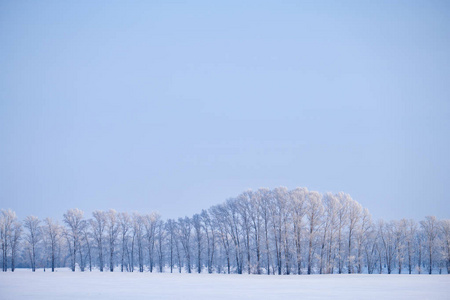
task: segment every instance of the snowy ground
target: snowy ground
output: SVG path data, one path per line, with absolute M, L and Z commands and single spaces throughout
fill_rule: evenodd
M 61 271 L 53 273 L 40 270 L 34 273 L 28 270 L 19 270 L 14 273 L 0 273 L 0 298 L 4 300 L 14 299 L 133 299 L 230 299 L 346 299 L 450 299 L 450 275 L 313 275 L 291 276 L 196 274 L 140 273 L 106 273 L 94 272 L 76 273 Z

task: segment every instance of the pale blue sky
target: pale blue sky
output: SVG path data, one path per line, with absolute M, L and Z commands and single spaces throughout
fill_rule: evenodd
M 450 1 L 357 1 L 353 2 L 239 1 L 170 2 L 166 1 L 0 1 L 0 208 L 13 208 L 21 218 L 28 214 L 60 218 L 66 209 L 77 207 L 89 213 L 95 209 L 137 210 L 142 212 L 159 211 L 165 218 L 190 215 L 250 188 L 285 186 L 291 189 L 301 185 L 317 191 L 347 192 L 371 211 L 375 218 L 422 218 L 426 215 L 450 218 Z

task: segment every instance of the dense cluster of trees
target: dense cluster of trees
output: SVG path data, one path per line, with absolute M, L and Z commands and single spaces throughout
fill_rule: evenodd
M 0 216 L 1 258 L 3 271 L 13 270 L 17 267 L 44 268 L 70 267 L 73 271 L 100 270 L 135 272 L 188 272 L 268 274 L 391 273 L 450 273 L 450 220 L 439 220 L 430 216 L 419 222 L 405 219 L 387 222 L 381 220 L 373 223 L 369 212 L 347 194 L 322 194 L 302 188 L 291 190 L 282 187 L 271 190 L 247 191 L 236 197 L 193 216 L 163 221 L 158 213 L 145 214 L 110 211 L 94 211 L 91 218 L 86 218 L 80 209 L 71 209 L 66 212 L 61 223 L 48 218 L 42 220 L 30 215 L 20 222 L 12 210 L 2 210 Z

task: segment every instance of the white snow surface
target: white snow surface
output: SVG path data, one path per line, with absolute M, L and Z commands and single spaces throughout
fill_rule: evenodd
M 194 299 L 198 300 L 209 299 L 347 299 L 450 299 L 450 275 L 369 275 L 365 274 L 343 275 L 292 275 L 288 276 L 260 275 L 195 274 L 146 273 L 94 272 L 69 272 L 60 270 L 54 273 L 39 270 L 33 274 L 30 270 L 18 270 L 14 272 L 0 273 L 0 299 L 6 300 L 11 299 L 97 299 Z

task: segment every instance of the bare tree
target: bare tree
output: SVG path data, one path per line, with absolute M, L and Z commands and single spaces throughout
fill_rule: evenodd
M 361 220 L 360 225 L 357 230 L 357 264 L 357 271 L 358 273 L 362 273 L 363 260 L 363 252 L 365 248 L 366 240 L 369 239 L 370 235 L 369 235 L 372 228 L 372 222 L 371 217 L 368 210 L 367 209 L 363 209 L 361 217 Z
M 247 265 L 247 271 L 249 275 L 251 272 L 251 249 L 250 245 L 251 239 L 251 231 L 250 206 L 250 199 L 252 198 L 253 192 L 249 190 L 239 195 L 236 202 L 238 210 L 240 217 L 240 227 L 243 229 L 241 230 L 245 246 Z
M 79 259 L 79 263 L 80 271 L 83 272 L 85 271 L 86 263 L 90 256 L 90 250 L 89 241 L 87 233 L 88 232 L 88 228 L 87 228 L 89 223 L 85 220 L 80 221 L 78 245 Z M 89 268 L 92 268 L 91 264 Z
M 163 221 L 159 220 L 156 225 L 157 248 L 158 264 L 159 268 L 159 272 L 162 273 L 164 270 L 164 262 L 165 242 L 166 236 L 165 225 Z
M 34 273 L 36 269 L 36 255 L 38 243 L 41 241 L 40 228 L 40 221 L 37 217 L 33 216 L 28 216 L 24 221 L 24 226 L 27 230 L 26 234 L 25 239 L 27 246 L 27 250 L 30 261 L 31 267 Z
M 405 253 L 404 254 L 405 248 L 405 243 L 407 232 L 407 219 L 403 219 L 399 221 L 394 223 L 395 225 L 395 247 L 397 251 L 398 273 L 401 274 L 402 270 Z
M 87 258 L 89 262 L 89 270 L 91 273 L 92 269 L 92 255 L 93 239 L 93 235 L 90 229 L 91 229 L 90 223 L 86 221 L 83 221 L 82 236 L 82 238 L 81 238 L 84 242 L 85 247 L 87 251 L 86 252 Z
M 120 225 L 118 221 L 118 216 L 116 211 L 112 209 L 110 209 L 106 214 L 106 225 L 107 237 L 109 249 L 109 266 L 110 272 L 113 272 L 115 263 L 114 261 L 115 249 L 116 244 L 119 233 Z
M 347 214 L 348 216 L 348 205 L 350 197 L 349 195 L 342 192 L 340 192 L 335 196 L 339 202 L 339 207 L 337 215 L 337 230 L 338 238 L 337 242 L 338 246 L 337 252 L 338 266 L 338 273 L 340 274 L 342 273 L 344 253 L 344 248 L 342 243 L 343 239 L 343 234 L 344 228 L 348 221 Z
M 160 219 L 161 218 L 159 214 L 155 212 L 150 213 L 152 214 L 146 215 L 145 214 L 144 221 L 144 225 L 146 232 L 145 237 L 146 235 L 147 243 L 147 248 L 149 264 L 149 271 L 151 272 L 153 271 L 154 261 L 154 253 L 156 234 L 155 235 L 157 225 Z
M 289 263 L 289 247 L 287 231 L 288 231 L 287 225 L 289 216 L 288 205 L 288 192 L 286 187 L 280 187 L 273 190 L 270 204 L 269 209 L 271 213 L 271 222 L 273 230 L 273 234 L 275 246 L 277 271 L 280 276 L 282 273 L 282 259 L 283 261 L 282 253 L 285 252 L 286 269 L 286 273 L 289 274 L 290 270 L 288 265 Z
M 234 246 L 234 250 L 236 266 L 236 270 L 238 274 L 242 274 L 243 266 L 243 256 L 241 238 L 240 221 L 238 211 L 238 207 L 235 199 L 228 199 L 225 204 L 225 216 L 226 224 L 229 228 L 229 232 Z
M 7 272 L 8 262 L 8 246 L 10 245 L 9 240 L 12 234 L 13 226 L 17 219 L 15 212 L 9 209 L 10 210 L 1 210 L 0 217 L 0 234 L 2 253 L 2 268 L 3 272 Z
M 450 274 L 450 220 L 446 219 L 448 220 L 443 220 L 440 222 L 440 226 L 442 234 L 443 250 L 443 257 L 445 261 L 447 269 L 447 274 Z
M 104 272 L 104 257 L 103 253 L 104 247 L 104 240 L 107 221 L 107 214 L 103 211 L 97 210 L 93 212 L 93 219 L 90 219 L 89 222 L 92 228 L 92 232 L 95 240 L 97 244 L 97 249 L 99 262 L 99 266 L 100 272 Z
M 319 274 L 325 273 L 329 273 L 331 269 L 330 263 L 332 246 L 335 232 L 336 218 L 336 212 L 339 204 L 335 196 L 330 193 L 326 193 L 324 197 L 323 196 L 324 212 L 325 214 L 323 219 L 322 228 L 321 238 L 320 255 Z M 327 262 L 327 266 L 324 268 L 324 261 L 326 257 Z M 330 249 L 327 251 L 326 246 Z M 327 253 L 325 258 L 325 252 Z
M 395 226 L 393 222 L 385 223 L 384 221 L 380 221 L 378 227 L 380 238 L 381 243 L 384 250 L 384 256 L 388 274 L 391 274 L 395 255 L 396 250 L 395 239 L 395 230 L 394 226 Z
M 136 213 L 133 213 L 132 221 L 133 225 L 133 235 L 135 236 L 137 248 L 138 260 L 139 268 L 139 272 L 143 272 L 144 270 L 144 257 L 143 253 L 144 241 L 144 221 L 142 216 Z M 134 251 L 133 250 L 131 251 L 132 255 L 131 259 L 132 271 L 134 268 L 134 262 L 133 255 Z M 134 245 L 134 243 L 131 244 Z
M 252 231 L 254 235 L 254 239 L 256 255 L 256 274 L 262 274 L 261 265 L 261 249 L 262 229 L 261 206 L 261 196 L 259 191 L 251 194 L 249 201 L 249 206 L 248 210 Z
M 44 235 L 48 238 L 50 246 L 51 258 L 51 269 L 53 273 L 55 270 L 56 253 L 57 249 L 58 241 L 60 237 L 61 233 L 61 229 L 59 225 L 50 218 L 46 218 L 44 221 Z
M 257 191 L 257 196 L 260 206 L 261 216 L 263 221 L 264 235 L 265 244 L 266 266 L 266 271 L 269 276 L 270 273 L 271 258 L 270 249 L 269 230 L 270 222 L 270 218 L 269 205 L 271 197 L 271 193 L 269 189 L 262 188 Z
M 83 218 L 84 212 L 78 209 L 70 209 L 63 215 L 64 219 L 64 223 L 68 226 L 68 230 L 64 232 L 68 241 L 69 250 L 71 259 L 71 267 L 72 271 L 75 271 L 76 261 L 76 253 L 78 249 L 79 242 L 83 225 Z
M 169 261 L 170 272 L 173 273 L 174 261 L 174 243 L 176 239 L 175 232 L 175 221 L 171 219 L 169 219 L 166 223 L 166 229 L 169 239 L 168 241 Z
M 184 218 L 180 218 L 179 217 L 178 222 L 180 233 L 180 240 L 184 250 L 186 260 L 188 274 L 192 272 L 191 265 L 191 240 L 192 223 L 190 219 L 191 218 L 186 217 Z
M 15 264 L 17 256 L 17 254 L 20 243 L 22 231 L 22 226 L 20 222 L 14 221 L 11 227 L 11 233 L 9 237 L 9 241 L 11 249 L 11 271 L 14 272 L 15 270 Z
M 128 254 L 128 246 L 129 232 L 131 224 L 131 220 L 129 215 L 125 212 L 123 212 L 119 214 L 119 223 L 122 249 L 121 252 L 121 272 L 125 271 L 124 270 L 125 260 L 126 255 L 128 257 L 127 252 Z
M 203 234 L 202 229 L 201 218 L 199 214 L 194 214 L 193 219 L 192 217 L 192 222 L 194 229 L 195 238 L 196 242 L 197 254 L 197 272 L 201 274 L 202 266 L 201 258 L 202 256 L 202 244 Z
M 312 274 L 313 247 L 315 246 L 315 239 L 317 235 L 317 231 L 323 211 L 323 206 L 321 200 L 321 195 L 317 192 L 313 191 L 308 193 L 308 197 L 306 214 L 308 226 L 308 231 L 309 235 L 308 236 L 309 240 L 308 255 L 308 267 L 307 274 Z
M 184 263 L 182 253 L 182 247 L 180 244 L 180 239 L 181 233 L 179 224 L 175 221 L 173 222 L 173 226 L 175 241 L 174 241 L 176 252 L 177 260 L 177 264 L 179 273 L 183 272 L 182 271 L 183 265 Z
M 432 216 L 427 216 L 424 221 L 420 222 L 422 228 L 423 228 L 425 235 L 427 239 L 427 244 L 429 263 L 428 267 L 429 274 L 432 274 L 433 262 L 433 256 L 435 248 L 435 243 L 438 232 L 438 223 L 436 217 Z
M 294 234 L 294 238 L 296 249 L 297 270 L 297 274 L 302 274 L 301 268 L 302 258 L 302 254 L 301 250 L 302 244 L 303 221 L 307 208 L 307 198 L 309 191 L 305 188 L 297 188 L 289 193 L 291 201 L 291 205 L 290 209 L 292 212 L 292 218 Z
M 406 221 L 406 229 L 405 240 L 408 259 L 408 268 L 409 274 L 412 274 L 414 255 L 414 248 L 415 240 L 414 240 L 417 233 L 417 223 L 413 220 L 411 219 Z
M 229 275 L 231 271 L 230 244 L 230 236 L 228 228 L 226 219 L 227 211 L 223 205 L 217 205 L 210 208 L 210 213 L 213 217 L 213 226 L 217 229 L 219 238 L 221 242 L 223 251 L 225 254 L 226 263 L 227 267 L 227 272 Z
M 353 200 L 354 199 L 349 198 L 348 203 L 348 258 L 347 256 L 348 265 L 347 269 L 349 274 L 353 273 L 353 265 L 352 263 L 354 259 L 354 256 L 352 256 L 352 244 L 354 232 L 358 225 L 358 223 L 360 219 L 362 211 L 362 208 L 360 204 Z
M 205 210 L 202 210 L 201 214 L 201 218 L 205 234 L 207 245 L 207 265 L 208 273 L 213 273 L 214 257 L 215 252 L 216 236 L 215 229 L 211 220 L 210 214 Z
M 415 237 L 417 256 L 417 270 L 420 275 L 422 273 L 423 259 L 423 252 L 425 235 L 424 231 L 421 227 L 417 232 Z

